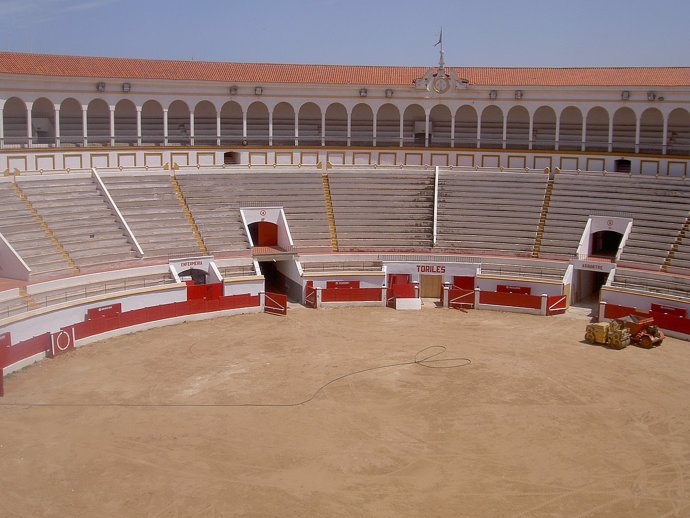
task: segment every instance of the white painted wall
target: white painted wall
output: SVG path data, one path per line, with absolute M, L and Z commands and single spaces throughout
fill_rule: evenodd
M 0 232 L 0 277 L 25 281 L 28 281 L 30 276 L 31 270 L 28 266 Z

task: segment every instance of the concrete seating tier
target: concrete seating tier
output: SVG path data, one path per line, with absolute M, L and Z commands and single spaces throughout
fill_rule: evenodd
M 522 254 L 531 253 L 536 237 L 548 179 L 544 173 L 513 173 L 503 172 L 489 173 L 444 172 L 439 175 L 439 193 L 437 247 L 460 250 L 486 250 Z
M 317 261 L 313 262 L 301 262 L 304 273 L 311 273 L 347 271 L 367 271 L 378 272 L 382 271 L 382 263 L 379 261 Z
M 567 265 L 538 265 L 518 263 L 482 263 L 481 270 L 481 275 L 500 277 L 520 277 L 542 279 L 550 279 L 561 282 L 567 269 Z
M 432 243 L 433 208 L 434 198 L 434 172 L 400 172 L 378 171 L 373 169 L 366 171 L 337 170 L 328 173 L 339 247 L 343 249 L 383 249 L 430 248 Z
M 223 278 L 243 277 L 248 276 L 257 276 L 255 269 L 253 265 L 234 265 L 232 266 L 224 266 L 218 268 Z
M 198 255 L 202 253 L 196 239 L 191 225 L 187 219 L 168 175 L 148 174 L 141 175 L 113 176 L 104 174 L 102 178 L 108 190 L 138 241 L 146 256 L 165 256 Z
M 132 248 L 113 213 L 90 176 L 68 177 L 21 181 L 19 185 L 34 208 L 43 219 L 70 256 L 80 268 L 98 266 L 130 260 L 134 257 Z
M 73 273 L 74 271 L 67 261 L 55 246 L 19 197 L 10 182 L 1 182 L 0 187 L 0 230 L 7 240 L 30 268 L 33 274 L 39 274 L 48 273 L 57 275 Z
M 634 271 L 617 268 L 611 286 L 618 287 L 650 293 L 655 293 L 690 298 L 690 278 L 659 273 L 643 275 Z
M 178 174 L 177 178 L 206 245 L 210 252 L 234 251 L 247 249 L 249 244 L 243 225 L 239 209 L 246 207 L 283 207 L 294 242 L 297 247 L 330 247 L 330 233 L 328 225 L 321 175 L 317 170 L 308 172 L 282 173 L 257 172 L 253 173 L 203 173 Z
M 620 258 L 620 262 L 641 263 L 657 269 L 662 265 L 687 217 L 690 198 L 690 186 L 679 179 L 632 176 L 619 174 L 601 175 L 560 173 L 556 175 L 541 247 L 541 254 L 572 255 L 576 253 L 578 244 L 589 216 L 594 215 L 629 217 L 633 219 L 633 227 Z

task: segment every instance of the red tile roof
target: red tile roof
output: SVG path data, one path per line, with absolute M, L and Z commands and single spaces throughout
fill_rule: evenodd
M 387 85 L 394 86 L 409 85 L 427 71 L 426 67 L 273 64 L 163 60 L 103 57 L 93 57 L 0 52 L 0 74 L 106 79 L 110 78 L 127 79 L 211 81 L 230 83 L 307 83 L 320 84 Z M 611 86 L 620 87 L 648 86 L 653 87 L 690 86 L 690 67 L 560 68 L 537 68 L 465 67 L 455 69 L 460 77 L 468 79 L 471 84 L 493 86 Z

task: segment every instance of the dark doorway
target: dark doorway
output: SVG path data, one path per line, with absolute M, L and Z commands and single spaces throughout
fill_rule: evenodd
M 191 277 L 191 279 L 195 285 L 207 284 L 207 272 L 197 269 L 189 269 L 184 271 L 179 274 L 180 278 Z
M 262 221 L 260 222 L 255 222 L 248 225 L 249 232 L 254 246 L 277 246 L 278 236 L 278 226 L 273 223 Z
M 577 303 L 598 303 L 601 287 L 605 284 L 609 274 L 606 272 L 598 272 L 582 270 L 575 270 L 575 276 L 576 284 L 573 300 Z
M 224 153 L 224 164 L 227 165 L 235 165 L 240 163 L 239 156 L 240 155 L 236 152 L 228 152 Z
M 616 256 L 623 236 L 617 232 L 606 230 L 593 233 L 591 237 L 591 256 L 599 257 L 612 258 Z
M 620 160 L 616 160 L 614 164 L 614 168 L 615 172 L 630 173 L 631 171 L 631 161 L 626 159 L 618 159 Z

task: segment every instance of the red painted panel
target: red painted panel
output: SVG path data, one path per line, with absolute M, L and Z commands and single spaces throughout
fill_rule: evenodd
M 559 314 L 565 312 L 567 308 L 567 295 L 559 295 L 557 296 L 551 296 L 547 297 L 547 315 Z
M 344 288 L 360 288 L 360 281 L 356 280 L 348 281 L 341 281 L 335 280 L 337 281 L 327 281 L 326 286 L 327 289 Z
M 497 285 L 497 292 L 502 293 L 513 293 L 527 295 L 531 295 L 531 288 L 522 286 L 510 285 Z
M 260 297 L 257 295 L 239 294 L 237 295 L 233 295 L 222 297 L 220 300 L 220 309 L 233 309 L 247 307 L 255 307 L 260 305 Z
M 47 332 L 43 334 L 17 343 L 6 349 L 5 366 L 11 365 L 17 362 L 42 352 L 46 352 L 50 348 L 51 342 L 51 334 Z
M 393 285 L 402 284 L 410 284 L 410 274 L 389 274 L 388 279 L 388 286 L 392 287 Z
M 683 318 L 687 318 L 687 310 L 683 308 L 672 306 L 653 303 L 651 305 L 651 312 L 655 314 L 659 313 L 672 315 Z
M 278 242 L 278 226 L 275 224 L 270 222 L 260 221 L 258 224 L 258 243 L 255 243 L 255 246 L 276 246 Z
M 6 363 L 7 350 L 11 345 L 11 335 L 8 331 L 4 333 L 0 334 L 0 397 L 4 396 L 3 378 L 3 374 L 2 370 Z
M 207 292 L 206 296 L 207 300 L 217 300 L 223 296 L 223 283 L 213 283 L 211 284 L 207 284 Z
M 474 290 L 456 289 L 450 289 L 448 293 L 449 299 L 449 307 L 457 309 L 472 309 L 474 306 L 474 298 L 475 294 Z
M 471 276 L 453 276 L 453 288 L 457 289 L 468 290 L 474 290 L 475 286 L 475 277 Z
M 265 292 L 265 300 L 264 311 L 267 313 L 281 315 L 287 315 L 287 296 L 285 295 L 269 292 Z
M 381 288 L 352 288 L 350 289 L 326 289 L 321 291 L 321 297 L 323 302 L 335 302 L 358 301 L 381 301 Z
M 538 309 L 541 307 L 541 298 L 542 297 L 517 293 L 505 292 L 496 292 L 480 291 L 480 303 L 484 304 L 493 305 Z
M 652 315 L 656 324 L 663 329 L 679 332 L 686 334 L 690 334 L 690 319 L 670 314 L 656 313 L 652 313 Z
M 414 284 L 394 284 L 392 287 L 393 294 L 395 298 L 416 298 L 416 292 Z
M 108 318 L 113 317 L 119 315 L 122 311 L 121 307 L 121 303 L 118 303 L 110 305 L 96 308 L 92 308 L 87 311 L 87 319 L 91 320 L 97 318 Z
M 48 350 L 48 357 L 53 358 L 57 356 L 68 352 L 74 350 L 75 344 L 75 332 L 73 326 L 69 326 L 60 329 L 58 332 L 51 334 L 51 344 Z
M 316 309 L 317 307 L 317 290 L 313 286 L 313 282 L 310 286 L 311 281 L 310 280 L 305 289 L 305 306 L 309 308 Z
M 187 301 L 196 300 L 203 300 L 206 296 L 207 289 L 206 285 L 202 285 L 188 284 L 187 287 Z
M 638 311 L 632 307 L 621 306 L 612 304 L 606 304 L 605 309 L 605 318 L 615 319 L 630 315 L 649 316 L 649 313 Z

